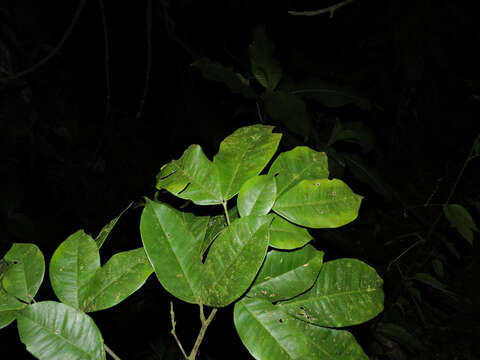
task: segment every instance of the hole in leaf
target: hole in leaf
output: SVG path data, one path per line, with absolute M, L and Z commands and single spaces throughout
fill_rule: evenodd
M 280 323 L 283 323 L 284 321 L 281 317 L 279 320 Z
M 12 264 L 13 262 L 13 264 L 17 264 L 20 262 L 17 260 L 13 260 Z

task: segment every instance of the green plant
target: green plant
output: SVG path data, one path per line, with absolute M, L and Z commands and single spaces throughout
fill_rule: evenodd
M 164 288 L 179 299 L 199 306 L 201 328 L 192 350 L 188 355 L 176 334 L 175 314 L 171 303 L 172 333 L 185 359 L 194 360 L 207 329 L 219 309 L 234 303 L 234 323 L 241 340 L 256 359 L 368 359 L 351 333 L 340 328 L 365 322 L 379 314 L 383 308 L 382 280 L 371 267 L 356 259 L 339 259 L 323 263 L 323 252 L 308 244 L 312 239 L 306 228 L 335 228 L 353 221 L 357 216 L 362 197 L 356 194 L 341 180 L 329 179 L 327 156 L 307 147 L 297 147 L 281 154 L 274 160 L 266 174 L 260 175 L 277 150 L 281 137 L 271 126 L 255 125 L 238 129 L 221 143 L 219 151 L 211 162 L 204 154 L 200 146 L 192 144 L 178 160 L 174 160 L 162 167 L 157 177 L 157 188 L 198 205 L 211 205 L 213 215 L 200 215 L 175 208 L 164 202 L 147 199 L 141 218 L 140 227 L 143 248 L 117 254 L 101 267 L 98 250 L 118 218 L 109 223 L 95 240 L 81 231 L 72 235 L 57 248 L 50 262 L 49 270 L 52 287 L 61 302 L 45 301 L 35 303 L 33 299 L 43 279 L 44 261 L 40 250 L 34 244 L 15 244 L 2 261 L 0 269 L 2 284 L 0 292 L 0 324 L 4 327 L 16 319 L 21 341 L 27 345 L 27 350 L 40 359 L 67 358 L 105 359 L 105 350 L 118 359 L 104 344 L 98 328 L 86 313 L 105 309 L 116 305 L 139 288 L 153 271 Z M 205 306 L 212 308 L 207 318 L 204 311 Z M 223 215 L 214 211 L 222 205 Z M 229 206 L 236 195 L 236 206 Z

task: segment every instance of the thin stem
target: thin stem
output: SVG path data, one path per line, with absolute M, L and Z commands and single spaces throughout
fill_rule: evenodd
M 200 305 L 200 317 L 202 324 L 202 326 L 196 340 L 193 348 L 188 359 L 189 360 L 195 360 L 197 353 L 205 335 L 207 329 L 209 325 L 213 319 L 218 309 L 217 308 L 213 308 L 209 315 L 207 319 L 205 321 L 205 318 L 203 310 L 203 306 L 200 302 L 199 307 Z
M 120 357 L 118 357 L 104 342 L 104 347 L 106 351 L 113 359 L 117 360 L 121 360 Z
M 224 209 L 225 217 L 226 217 L 227 225 L 230 225 L 230 221 L 228 213 L 227 204 L 227 203 L 228 202 L 224 201 L 223 200 L 222 205 Z
M 354 1 L 355 0 L 346 0 L 337 4 L 324 8 L 316 10 L 310 11 L 296 12 L 298 11 L 289 11 L 287 12 L 291 15 L 310 16 L 315 16 L 320 15 L 326 13 L 330 13 L 330 18 L 332 18 L 335 11 L 340 8 Z
M 173 308 L 173 302 L 170 302 L 170 308 L 171 320 L 172 328 L 171 333 L 175 339 L 176 342 L 182 353 L 184 357 L 184 358 L 188 360 L 189 358 L 186 353 L 181 343 L 176 334 L 175 329 L 176 324 L 175 320 L 175 316 Z

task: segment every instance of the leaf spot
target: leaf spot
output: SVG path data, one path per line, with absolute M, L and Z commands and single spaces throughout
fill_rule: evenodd
M 58 334 L 56 335 L 60 334 L 60 330 L 58 329 L 56 329 L 55 332 L 55 334 Z

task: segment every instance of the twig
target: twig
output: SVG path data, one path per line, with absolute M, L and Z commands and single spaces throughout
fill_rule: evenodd
M 175 322 L 175 316 L 173 308 L 173 302 L 170 302 L 170 311 L 172 328 L 171 333 L 174 337 L 185 359 L 188 360 L 189 358 L 184 350 L 183 346 L 182 346 L 180 341 L 177 336 L 175 330 L 176 323 Z
M 104 347 L 106 351 L 113 359 L 117 360 L 121 360 L 120 357 L 118 357 L 104 342 Z
M 110 58 L 109 51 L 109 43 L 107 25 L 106 21 L 105 10 L 103 0 L 99 0 L 99 7 L 102 24 L 103 30 L 104 41 L 105 49 L 105 71 L 106 93 L 105 118 L 105 123 L 108 123 L 110 116 L 110 112 L 111 104 L 110 106 L 111 98 L 110 77 L 109 56 Z
M 136 116 L 136 121 L 140 118 L 144 108 L 145 102 L 149 88 L 151 67 L 152 51 L 151 37 L 152 19 L 152 4 L 151 0 L 147 0 L 146 9 L 146 31 L 147 53 L 147 60 L 145 74 L 145 84 L 143 93 L 141 98 L 140 103 L 139 109 Z
M 228 213 L 227 204 L 225 200 L 224 202 L 223 200 L 222 205 L 224 209 L 225 217 L 226 217 L 227 225 L 230 225 L 230 221 Z
M 55 48 L 46 56 L 37 63 L 29 68 L 26 69 L 20 72 L 0 79 L 0 81 L 8 81 L 20 78 L 21 77 L 34 71 L 43 65 L 56 55 L 72 32 L 73 29 L 77 22 L 87 0 L 80 0 L 79 5 L 78 5 L 73 18 L 69 26 L 65 32 L 63 36 Z
M 305 11 L 301 12 L 295 11 L 289 11 L 287 12 L 291 15 L 298 16 L 315 16 L 320 15 L 326 13 L 330 13 L 330 18 L 332 18 L 336 10 L 354 1 L 355 0 L 346 0 L 344 1 L 329 7 L 311 11 Z
M 205 321 L 205 316 L 203 311 L 203 307 L 202 303 L 199 304 L 200 308 L 200 317 L 202 324 L 202 326 L 196 340 L 193 348 L 188 359 L 191 360 L 195 360 L 198 350 L 202 342 L 207 329 L 209 325 L 213 319 L 218 309 L 217 308 L 213 308 L 209 315 L 207 319 Z

